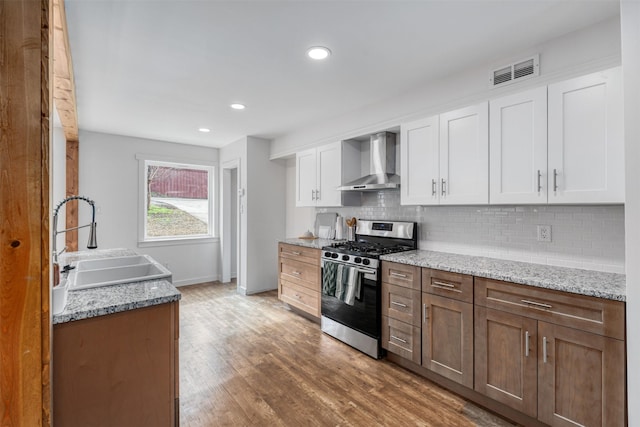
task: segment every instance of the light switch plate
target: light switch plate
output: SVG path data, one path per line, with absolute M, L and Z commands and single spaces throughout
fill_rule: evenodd
M 537 240 L 541 242 L 550 242 L 552 241 L 552 237 L 551 226 L 549 225 L 538 225 L 537 228 Z

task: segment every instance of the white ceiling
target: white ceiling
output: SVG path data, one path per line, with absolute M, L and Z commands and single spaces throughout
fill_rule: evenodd
M 65 0 L 74 67 L 80 129 L 216 147 L 225 145 L 247 135 L 274 138 L 292 131 L 397 95 L 473 64 L 494 60 L 619 14 L 618 0 L 598 0 L 404 1 L 292 1 L 86 0 Z M 315 62 L 304 56 L 307 48 L 319 44 L 331 48 L 333 55 L 325 62 Z M 230 110 L 229 104 L 236 102 L 248 105 L 245 111 Z M 198 127 L 212 128 L 207 135 L 197 131 Z

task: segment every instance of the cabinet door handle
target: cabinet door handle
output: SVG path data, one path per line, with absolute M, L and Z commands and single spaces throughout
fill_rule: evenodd
M 543 363 L 547 363 L 547 338 L 545 337 L 543 337 Z
M 423 304 L 423 323 L 426 323 L 427 317 L 428 319 L 427 312 L 428 309 L 426 304 Z
M 530 336 L 529 335 L 529 331 L 526 331 L 525 334 L 525 356 L 528 357 L 529 357 L 529 340 Z
M 437 190 L 436 186 L 437 184 L 436 180 L 434 179 L 432 179 L 432 196 L 436 196 Z
M 537 192 L 540 193 L 542 188 L 541 181 L 541 172 L 539 169 L 537 172 Z
M 554 169 L 553 172 L 553 190 L 555 193 L 558 189 L 557 181 L 557 177 L 558 173 L 557 174 L 557 169 Z
M 320 190 L 316 190 L 316 200 L 320 200 Z
M 445 179 L 441 179 L 441 194 L 442 196 L 446 196 L 446 181 Z
M 552 305 L 541 303 L 524 299 L 520 299 L 522 300 L 520 301 L 526 304 L 531 305 L 538 307 L 549 309 L 553 308 L 552 307 Z
M 407 275 L 399 273 L 393 272 L 394 271 L 390 272 L 390 276 L 402 278 L 407 278 Z
M 405 340 L 400 338 L 393 335 L 391 335 L 391 338 L 406 344 L 408 342 Z
M 399 306 L 405 308 L 407 308 L 407 305 L 405 304 L 394 301 L 391 301 L 391 304 L 394 305 Z
M 315 190 L 312 190 L 312 200 L 315 200 Z
M 435 281 L 430 285 L 433 287 L 442 287 L 450 289 L 455 289 L 455 285 L 449 283 L 437 281 Z

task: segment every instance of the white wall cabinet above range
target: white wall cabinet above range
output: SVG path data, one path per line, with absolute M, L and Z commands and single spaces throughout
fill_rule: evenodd
M 625 190 L 624 179 L 623 102 L 621 67 L 611 69 L 549 85 L 548 90 L 548 138 L 549 203 L 623 203 Z
M 547 86 L 542 87 L 514 94 L 490 101 L 490 204 L 504 204 L 517 203 L 526 204 L 547 203 Z
M 401 125 L 402 136 L 401 149 L 401 203 L 405 205 L 417 204 L 424 205 L 441 204 L 445 205 L 488 204 L 488 103 L 484 102 L 476 105 L 452 111 L 427 119 Z
M 490 102 L 490 204 L 537 203 L 561 204 L 578 203 L 624 203 L 624 165 L 623 152 L 621 72 L 619 67 L 611 69 L 496 99 Z
M 360 203 L 360 193 L 344 193 L 336 189 L 344 183 L 358 178 L 360 174 L 360 148 L 353 143 L 340 141 L 296 153 L 296 207 L 324 207 L 356 205 Z

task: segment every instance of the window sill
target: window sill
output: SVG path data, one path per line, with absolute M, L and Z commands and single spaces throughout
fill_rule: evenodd
M 217 243 L 221 240 L 217 237 L 206 236 L 204 237 L 194 237 L 174 238 L 170 238 L 154 240 L 138 241 L 138 247 L 142 248 L 147 247 L 171 246 L 182 245 L 191 245 L 204 244 Z

